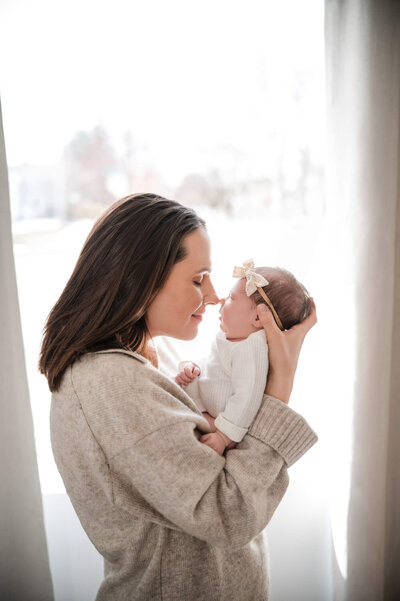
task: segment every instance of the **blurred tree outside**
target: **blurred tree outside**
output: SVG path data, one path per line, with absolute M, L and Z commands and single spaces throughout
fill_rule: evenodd
M 219 170 L 215 168 L 204 174 L 193 173 L 185 176 L 178 188 L 174 196 L 177 201 L 190 206 L 199 206 L 206 205 L 212 208 L 221 210 L 228 215 L 232 215 L 232 200 L 234 193 L 234 183 L 225 183 Z
M 117 158 L 108 133 L 103 126 L 98 125 L 92 130 L 87 132 L 83 131 L 78 132 L 65 148 L 64 152 L 65 172 L 65 200 L 67 220 L 85 217 L 96 217 L 102 210 L 116 199 L 109 188 L 108 179 L 118 163 Z
M 85 218 L 96 218 L 106 207 L 119 198 L 132 193 L 150 191 L 168 196 L 190 206 L 206 206 L 224 212 L 228 217 L 272 211 L 284 217 L 291 215 L 307 216 L 324 213 L 324 171 L 322 161 L 317 159 L 311 145 L 294 143 L 289 146 L 282 135 L 275 135 L 274 147 L 276 151 L 270 160 L 265 159 L 265 173 L 254 173 L 248 156 L 229 145 L 211 147 L 209 159 L 202 171 L 187 173 L 175 187 L 167 186 L 162 175 L 147 148 L 137 144 L 133 132 L 127 129 L 118 146 L 104 126 L 98 125 L 89 131 L 78 131 L 66 145 L 60 162 L 52 166 L 24 165 L 10 168 L 10 182 L 13 220 L 58 217 L 62 222 Z

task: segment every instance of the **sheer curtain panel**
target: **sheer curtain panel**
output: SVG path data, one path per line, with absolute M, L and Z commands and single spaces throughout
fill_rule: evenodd
M 354 322 L 356 345 L 352 416 L 352 456 L 347 535 L 347 580 L 344 593 L 335 597 L 349 601 L 392 601 L 400 599 L 400 436 L 400 222 L 399 192 L 400 70 L 400 2 L 393 0 L 325 0 L 326 14 L 328 157 L 328 200 L 332 219 L 336 223 L 337 249 L 335 268 L 335 294 L 339 319 L 348 314 L 354 301 Z M 353 280 L 353 299 L 348 298 L 343 302 L 343 278 L 350 273 Z M 340 333 L 344 350 L 349 332 L 343 328 Z M 341 371 L 336 371 L 335 377 L 340 386 Z
M 0 412 L 0 599 L 10 601 L 52 601 L 53 595 L 43 518 L 43 511 L 37 464 L 21 329 L 13 254 L 7 168 L 1 112 L 0 106 L 0 290 L 0 393 L 1 397 Z

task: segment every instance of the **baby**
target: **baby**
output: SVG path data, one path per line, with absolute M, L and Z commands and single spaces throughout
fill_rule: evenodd
M 281 330 L 286 330 L 305 319 L 311 311 L 312 303 L 307 290 L 291 273 L 283 269 L 267 267 L 254 268 L 253 260 L 243 263 L 243 268 L 235 267 L 233 276 L 241 279 L 233 286 L 228 297 L 221 300 L 220 317 L 220 329 L 211 348 L 211 353 L 204 366 L 200 367 L 192 362 L 181 362 L 179 366 L 180 371 L 174 380 L 185 388 L 201 411 L 207 413 L 215 418 L 216 432 L 204 435 L 199 440 L 222 455 L 227 447 L 231 448 L 242 440 L 259 409 L 265 389 L 268 367 L 268 350 L 265 332 L 259 320 L 256 307 L 261 303 L 267 304 L 272 312 L 275 320 Z

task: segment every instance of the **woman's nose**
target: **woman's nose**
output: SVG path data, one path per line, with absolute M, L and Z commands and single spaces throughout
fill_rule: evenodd
M 214 288 L 210 280 L 209 281 L 207 287 L 204 293 L 204 303 L 205 305 L 210 304 L 214 304 L 212 305 L 218 304 L 219 300 Z

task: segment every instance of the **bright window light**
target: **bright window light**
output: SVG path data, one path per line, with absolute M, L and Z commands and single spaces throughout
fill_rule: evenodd
M 36 370 L 42 330 L 46 316 L 62 291 L 93 221 L 114 200 L 134 192 L 155 192 L 195 207 L 207 222 L 213 245 L 213 275 L 217 292 L 222 298 L 232 285 L 231 268 L 252 256 L 257 264 L 280 265 L 289 269 L 312 290 L 312 267 L 325 214 L 324 186 L 325 108 L 323 0 L 250 0 L 246 2 L 205 0 L 199 3 L 176 0 L 123 1 L 73 0 L 66 2 L 9 0 L 0 7 L 0 85 L 8 162 L 17 278 L 41 484 L 44 495 L 65 491 L 51 455 L 48 422 L 50 396 L 46 381 Z M 218 310 L 210 308 L 197 341 L 177 347 L 188 357 L 206 352 L 218 324 Z M 345 517 L 347 510 L 346 484 L 334 519 L 340 567 L 345 574 Z

